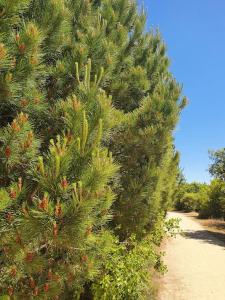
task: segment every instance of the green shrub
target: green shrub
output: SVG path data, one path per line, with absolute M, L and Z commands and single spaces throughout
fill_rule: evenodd
M 95 300 L 114 300 L 131 299 L 135 300 L 145 293 L 149 287 L 150 277 L 149 269 L 155 266 L 159 260 L 158 256 L 155 251 L 154 246 L 150 239 L 144 239 L 141 243 L 137 243 L 135 239 L 131 238 L 126 244 L 118 244 L 112 251 L 107 262 L 104 267 L 104 271 L 100 280 L 93 284 L 93 289 L 92 289 Z
M 196 194 L 196 209 L 194 209 L 198 212 L 200 212 L 207 204 L 209 200 L 209 198 L 208 189 L 201 191 L 197 193 Z
M 186 212 L 190 212 L 196 210 L 197 204 L 197 198 L 195 193 L 185 193 L 182 199 L 182 209 Z
M 208 218 L 212 216 L 212 213 L 210 207 L 210 202 L 208 198 L 208 201 L 204 202 L 201 206 L 200 210 L 199 211 L 199 218 L 203 218 L 202 219 Z
M 173 236 L 179 232 L 179 219 L 172 219 L 166 220 L 160 216 L 157 223 L 155 225 L 153 231 L 140 242 L 133 236 L 126 241 L 126 243 L 116 243 L 113 248 L 104 267 L 104 270 L 99 279 L 93 284 L 92 289 L 93 295 L 95 300 L 124 300 L 122 299 L 130 300 L 145 299 L 146 294 L 151 295 L 151 289 L 150 284 L 151 274 L 150 270 L 154 268 L 154 269 L 163 274 L 166 270 L 166 267 L 163 262 L 163 253 L 160 252 L 158 248 L 162 240 L 166 235 Z
M 209 198 L 207 202 L 205 203 L 200 211 L 200 217 L 205 217 L 224 218 L 225 220 L 225 182 L 219 179 L 214 179 L 211 183 L 209 187 Z
M 209 196 L 209 186 L 205 184 L 201 184 L 196 182 L 189 184 L 187 183 L 180 185 L 178 190 L 176 194 L 176 199 L 174 205 L 177 210 L 183 210 L 188 212 L 190 211 L 194 211 L 194 210 L 199 212 L 204 207 L 208 200 Z
M 199 212 L 199 218 L 225 218 L 225 182 L 220 179 L 214 179 L 209 185 L 193 183 L 189 184 L 185 183 L 180 186 L 176 196 L 175 208 L 179 210 L 183 210 L 187 212 L 194 211 Z

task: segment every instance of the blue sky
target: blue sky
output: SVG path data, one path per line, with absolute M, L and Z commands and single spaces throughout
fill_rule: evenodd
M 171 62 L 171 70 L 177 79 L 183 86 L 183 94 L 187 96 L 189 100 L 189 104 L 183 112 L 175 134 L 176 141 L 176 145 L 181 154 L 181 166 L 184 170 L 184 175 L 188 181 L 208 182 L 210 178 L 207 170 L 209 162 L 208 155 L 208 150 L 225 147 L 225 0 L 144 0 L 143 3 L 147 9 L 148 17 L 148 29 L 151 27 L 159 27 L 161 34 L 167 45 L 168 52 Z

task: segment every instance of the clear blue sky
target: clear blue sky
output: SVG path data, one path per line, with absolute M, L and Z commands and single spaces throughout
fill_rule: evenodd
M 207 171 L 209 162 L 208 155 L 208 150 L 225 147 L 225 0 L 144 0 L 143 3 L 147 9 L 148 17 L 148 28 L 153 27 L 159 27 L 161 33 L 167 45 L 168 53 L 171 60 L 171 70 L 179 82 L 183 84 L 183 94 L 187 96 L 189 100 L 189 106 L 182 112 L 181 120 L 177 128 L 175 136 L 176 140 L 176 145 L 181 154 L 181 166 L 184 170 L 185 177 L 189 181 L 209 182 L 210 178 Z

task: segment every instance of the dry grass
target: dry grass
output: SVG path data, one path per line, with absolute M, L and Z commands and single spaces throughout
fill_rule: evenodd
M 194 212 L 189 212 L 191 213 L 185 213 L 186 215 L 190 217 L 196 221 L 200 224 L 215 236 L 224 242 L 225 242 L 225 221 L 220 219 L 202 219 L 198 218 L 198 213 Z

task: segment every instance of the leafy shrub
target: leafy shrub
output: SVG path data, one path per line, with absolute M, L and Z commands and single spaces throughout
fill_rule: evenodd
M 131 299 L 136 300 L 148 289 L 150 276 L 149 268 L 155 266 L 159 260 L 158 256 L 155 251 L 154 246 L 150 239 L 146 239 L 139 243 L 132 236 L 126 244 L 118 244 L 111 252 L 108 261 L 104 267 L 104 271 L 100 280 L 93 285 L 93 289 L 94 299 L 99 300 L 110 300 Z
M 208 185 L 194 182 L 194 183 L 189 184 L 187 183 L 180 185 L 178 192 L 176 194 L 176 200 L 174 205 L 177 210 L 183 210 L 187 212 L 194 211 L 194 210 L 199 212 L 207 202 L 209 197 L 208 195 L 209 191 L 209 189 Z
M 186 212 L 190 212 L 196 210 L 197 204 L 197 198 L 195 193 L 185 193 L 182 199 L 182 209 Z
M 219 179 L 214 179 L 211 183 L 209 187 L 209 199 L 204 204 L 201 208 L 199 213 L 200 217 L 205 218 L 211 217 L 218 218 L 224 218 L 225 220 L 225 182 Z
M 174 218 L 172 219 L 166 220 L 162 217 L 160 215 L 158 221 L 155 225 L 153 231 L 140 242 L 133 236 L 126 241 L 126 243 L 116 243 L 109 256 L 107 262 L 104 267 L 104 271 L 98 281 L 93 284 L 92 292 L 95 300 L 120 300 L 124 299 L 131 300 L 143 299 L 144 295 L 151 293 L 149 285 L 151 274 L 149 271 L 152 267 L 161 273 L 166 272 L 166 267 L 163 262 L 163 253 L 159 252 L 158 247 L 165 235 L 174 236 L 179 232 L 179 219 Z
M 207 186 L 207 189 L 201 191 L 197 193 L 196 194 L 196 211 L 199 212 L 206 206 L 209 200 L 209 190 Z
M 213 179 L 209 185 L 193 183 L 189 184 L 186 183 L 180 186 L 179 190 L 176 195 L 177 199 L 175 203 L 175 208 L 179 210 L 183 210 L 187 212 L 194 211 L 199 212 L 199 218 L 211 218 L 209 217 L 217 218 L 225 218 L 225 182 L 220 179 Z
M 202 219 L 209 218 L 213 215 L 212 214 L 210 207 L 210 202 L 208 198 L 208 201 L 204 202 L 201 207 L 199 211 L 199 218 L 204 218 Z

